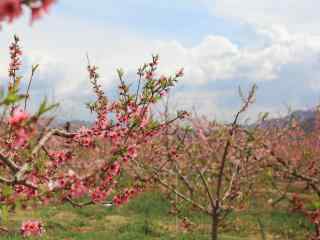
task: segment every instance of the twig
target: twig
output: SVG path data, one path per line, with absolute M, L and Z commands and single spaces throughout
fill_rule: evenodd
M 211 192 L 210 191 L 208 184 L 203 174 L 199 168 L 197 166 L 197 170 L 199 174 L 203 184 L 206 190 L 208 196 L 210 200 L 211 206 L 213 208 L 215 204 L 214 199 Z
M 34 74 L 39 65 L 34 65 L 36 66 L 32 66 L 32 69 L 31 74 L 27 88 L 27 89 L 24 105 L 24 110 L 26 110 L 27 104 L 27 102 L 30 96 L 29 97 L 29 93 L 30 89 Z

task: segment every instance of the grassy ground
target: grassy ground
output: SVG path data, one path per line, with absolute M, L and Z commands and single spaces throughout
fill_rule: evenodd
M 209 239 L 209 226 L 210 220 L 207 216 L 197 213 L 188 214 L 188 218 L 193 223 L 190 231 L 184 230 L 176 224 L 176 217 L 168 214 L 170 208 L 169 203 L 158 194 L 154 193 L 149 193 L 143 195 L 120 208 L 106 208 L 102 206 L 92 206 L 80 209 L 65 205 L 57 207 L 47 207 L 38 209 L 34 211 L 19 211 L 10 216 L 10 221 L 4 225 L 10 229 L 10 234 L 0 236 L 0 240 L 13 240 L 22 239 L 17 233 L 21 222 L 25 219 L 41 219 L 45 224 L 47 232 L 41 239 L 62 239 L 66 240 L 77 239 L 81 240 L 98 239 L 127 240 L 137 239 L 142 240 L 160 239 L 195 240 Z M 264 229 L 265 239 L 298 240 L 302 240 L 306 239 L 306 229 L 308 226 L 304 218 L 299 215 L 274 210 L 265 212 L 258 212 L 256 210 L 243 213 L 231 215 L 223 226 L 222 233 L 222 240 L 258 240 L 263 239 L 261 229 Z M 180 218 L 177 223 L 181 222 Z

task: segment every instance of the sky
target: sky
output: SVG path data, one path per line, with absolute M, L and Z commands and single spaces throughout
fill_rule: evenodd
M 318 12 L 320 1 L 312 0 L 165 0 L 158 1 L 146 0 L 124 0 L 120 1 L 100 0 L 59 0 L 47 16 L 30 26 L 28 14 L 12 24 L 4 24 L 0 33 L 0 79 L 2 84 L 7 80 L 8 46 L 14 33 L 18 34 L 22 40 L 24 66 L 22 72 L 28 78 L 32 64 L 40 64 L 40 69 L 36 75 L 32 87 L 30 108 L 35 108 L 44 97 L 61 103 L 58 113 L 62 119 L 90 119 L 90 115 L 84 104 L 93 99 L 86 71 L 86 53 L 90 54 L 90 61 L 99 67 L 101 85 L 111 98 L 116 96 L 115 90 L 117 82 L 116 69 L 120 67 L 124 69 L 128 80 L 133 80 L 138 67 L 151 59 L 152 54 L 160 54 L 160 66 L 159 73 L 173 74 L 177 69 L 184 67 L 185 75 L 170 96 L 171 108 L 183 109 L 221 121 L 230 121 L 242 102 L 238 94 L 239 85 L 246 92 L 253 84 L 257 84 L 256 103 L 248 110 L 247 117 L 255 120 L 260 112 L 270 112 L 272 117 L 285 114 L 288 109 L 309 109 L 319 104 L 320 76 L 320 16 Z

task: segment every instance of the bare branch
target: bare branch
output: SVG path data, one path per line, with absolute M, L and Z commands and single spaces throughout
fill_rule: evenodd
M 17 172 L 21 169 L 20 168 L 13 160 L 8 157 L 1 151 L 0 152 L 0 160 L 8 166 L 12 172 L 16 173 Z
M 207 182 L 203 174 L 203 172 L 201 172 L 201 171 L 197 166 L 197 170 L 199 174 L 203 184 L 206 190 L 208 197 L 209 197 L 212 208 L 214 207 L 215 203 L 214 199 L 210 190 Z

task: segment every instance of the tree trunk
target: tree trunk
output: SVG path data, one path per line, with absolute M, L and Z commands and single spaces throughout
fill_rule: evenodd
M 211 231 L 211 240 L 218 240 L 218 233 L 219 219 L 218 212 L 216 208 L 213 208 L 212 212 L 212 216 Z

